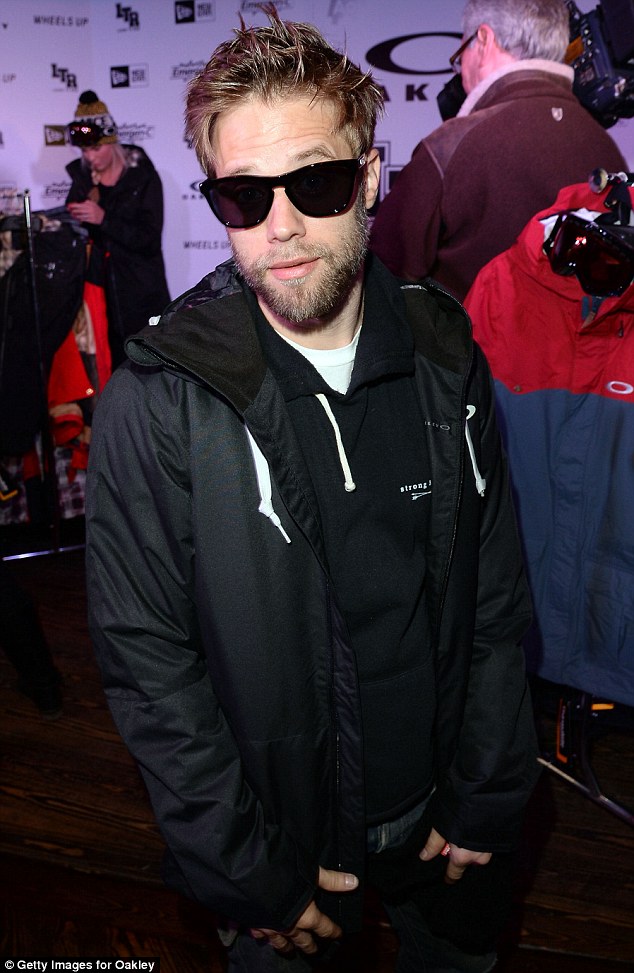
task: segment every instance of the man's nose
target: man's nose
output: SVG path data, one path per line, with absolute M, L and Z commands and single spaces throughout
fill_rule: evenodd
M 305 218 L 289 199 L 283 187 L 275 187 L 274 192 L 274 200 L 266 220 L 267 234 L 268 241 L 279 240 L 287 240 L 295 236 L 305 236 Z

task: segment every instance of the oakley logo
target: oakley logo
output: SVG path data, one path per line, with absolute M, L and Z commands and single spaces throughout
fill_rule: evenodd
M 606 390 L 616 395 L 630 395 L 634 393 L 634 386 L 629 383 L 616 380 L 606 383 Z
M 409 66 L 396 62 L 394 55 L 397 48 L 420 40 L 427 41 L 431 39 L 432 49 L 437 57 L 438 46 L 435 38 L 444 37 L 450 38 L 452 41 L 461 39 L 461 34 L 454 32 L 424 32 L 399 36 L 382 42 L 371 48 L 366 54 L 366 59 L 370 65 L 381 70 L 397 74 L 440 75 L 451 73 L 451 67 L 445 64 L 438 68 Z M 426 61 L 420 53 L 413 60 L 419 63 Z M 413 45 L 415 50 L 418 45 Z

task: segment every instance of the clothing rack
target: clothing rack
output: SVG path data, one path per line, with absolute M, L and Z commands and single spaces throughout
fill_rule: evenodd
M 28 270 L 29 286 L 38 361 L 38 406 L 40 415 L 39 428 L 41 447 L 41 478 L 45 491 L 51 536 L 51 541 L 46 550 L 30 552 L 32 554 L 55 553 L 61 550 L 60 534 L 61 526 L 60 506 L 56 475 L 54 444 L 48 411 L 47 389 L 48 385 L 48 376 L 43 348 L 40 309 L 37 287 L 34 233 L 41 229 L 41 220 L 32 217 L 31 207 L 30 190 L 26 188 L 23 194 L 23 218 L 7 217 L 0 222 L 0 232 L 8 230 L 22 234 L 24 238 Z M 4 357 L 4 345 L 7 332 L 3 332 L 0 342 L 0 383 L 4 374 L 1 367 Z

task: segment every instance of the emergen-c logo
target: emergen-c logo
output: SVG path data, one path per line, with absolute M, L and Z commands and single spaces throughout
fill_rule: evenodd
M 146 87 L 149 83 L 148 64 L 136 64 L 138 65 L 114 66 L 110 68 L 111 88 L 117 88 Z
M 119 140 L 122 142 L 136 144 L 145 141 L 153 139 L 154 135 L 155 127 L 147 123 L 124 123 L 118 127 Z
M 173 66 L 171 76 L 171 80 L 177 80 L 181 82 L 187 82 L 201 72 L 205 66 L 205 62 L 201 60 L 195 62 L 190 60 L 189 62 Z
M 261 6 L 261 0 L 242 0 L 240 8 L 241 13 L 254 13 L 259 11 Z M 293 5 L 291 0 L 277 0 L 276 7 L 278 11 L 291 9 Z
M 216 19 L 216 4 L 215 0 L 176 0 L 174 7 L 175 17 L 176 24 L 194 23 L 204 21 L 212 21 Z
M 43 193 L 43 198 L 57 202 L 63 202 L 67 197 L 71 187 L 71 183 L 66 181 L 52 183 L 45 186 Z

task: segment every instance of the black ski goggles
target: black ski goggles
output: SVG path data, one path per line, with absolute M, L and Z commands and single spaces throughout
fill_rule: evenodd
M 71 143 L 74 147 L 84 148 L 96 146 L 102 138 L 116 134 L 116 129 L 113 127 L 104 127 L 94 123 L 78 122 L 67 126 L 68 135 Z
M 594 222 L 587 221 L 571 213 L 561 213 L 543 247 L 554 273 L 563 276 L 576 276 L 584 291 L 590 295 L 600 297 L 618 296 L 624 292 L 634 279 L 634 227 L 603 226 Z
M 305 216 L 320 218 L 334 216 L 347 210 L 356 195 L 360 176 L 367 159 L 363 154 L 360 158 L 314 163 L 275 177 L 244 175 L 207 179 L 199 185 L 200 190 L 217 218 L 227 227 L 235 229 L 248 229 L 261 223 L 266 219 L 274 200 L 274 187 L 283 187 L 289 200 Z

